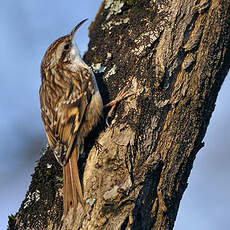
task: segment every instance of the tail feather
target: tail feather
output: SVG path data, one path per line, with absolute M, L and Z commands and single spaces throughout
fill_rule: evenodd
M 64 167 L 63 165 L 63 170 L 64 190 L 64 215 L 66 216 L 70 208 L 72 208 L 76 209 L 79 201 L 83 207 L 83 209 L 85 205 L 83 197 L 81 185 L 79 177 L 77 161 L 78 159 L 77 150 L 75 149 L 72 153 L 68 161 Z

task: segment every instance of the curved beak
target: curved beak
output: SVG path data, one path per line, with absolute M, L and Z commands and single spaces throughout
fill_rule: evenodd
M 73 38 L 76 32 L 84 22 L 88 20 L 88 18 L 87 18 L 83 20 L 78 24 L 77 24 L 71 32 L 70 34 Z

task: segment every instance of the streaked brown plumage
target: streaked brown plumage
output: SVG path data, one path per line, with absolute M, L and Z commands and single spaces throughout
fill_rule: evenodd
M 102 101 L 93 72 L 91 70 L 80 57 L 79 51 L 74 41 L 74 35 L 77 30 L 85 20 L 83 20 L 73 29 L 71 33 L 58 39 L 51 44 L 45 54 L 41 64 L 41 82 L 40 93 L 41 113 L 42 119 L 49 144 L 58 162 L 63 168 L 64 194 L 64 215 L 66 215 L 71 207 L 76 208 L 79 201 L 84 208 L 84 202 L 83 195 L 78 173 L 77 161 L 80 153 L 83 149 L 84 141 L 85 136 L 91 131 L 98 121 L 102 113 L 103 107 Z

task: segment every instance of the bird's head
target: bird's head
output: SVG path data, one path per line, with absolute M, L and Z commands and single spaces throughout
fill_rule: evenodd
M 51 67 L 58 64 L 69 64 L 73 63 L 75 59 L 80 58 L 80 54 L 77 46 L 74 40 L 74 36 L 76 32 L 80 27 L 87 19 L 83 19 L 80 23 L 76 25 L 70 33 L 64 36 L 59 38 L 52 43 L 47 50 L 43 58 L 42 63 L 42 68 Z

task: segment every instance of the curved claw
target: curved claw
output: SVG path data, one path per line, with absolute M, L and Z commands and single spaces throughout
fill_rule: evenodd
M 126 85 L 118 94 L 115 99 L 104 106 L 105 107 L 110 107 L 111 105 L 111 108 L 106 118 L 106 124 L 109 128 L 110 126 L 108 120 L 111 116 L 112 117 L 113 112 L 117 104 L 118 103 L 125 98 L 134 94 L 135 93 L 129 90 L 128 89 L 128 85 Z
M 108 128 L 110 127 L 110 125 L 108 121 L 108 118 L 110 117 L 107 116 L 105 121 Z

